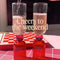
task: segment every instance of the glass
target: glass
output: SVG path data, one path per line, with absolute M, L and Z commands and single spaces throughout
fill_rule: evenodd
M 43 40 L 43 35 L 46 31 L 47 17 L 47 3 L 34 3 L 33 6 L 33 26 L 34 30 L 33 30 L 36 34 L 36 40 L 33 45 L 33 59 L 36 60 L 45 60 L 45 48 L 46 46 Z
M 47 18 L 47 3 L 34 3 L 33 12 L 33 22 L 34 28 L 35 26 L 39 28 L 40 29 L 35 29 L 34 31 L 37 35 L 41 35 L 45 33 L 46 31 Z
M 13 24 L 12 29 L 13 27 L 13 31 L 16 35 L 16 42 L 14 44 L 14 60 L 26 60 L 26 45 L 24 41 L 23 40 L 24 36 L 22 35 L 24 34 L 26 30 L 25 31 L 24 26 L 26 26 L 26 23 L 25 25 L 26 21 L 26 4 L 24 3 L 17 2 L 19 3 L 13 3 L 12 6 L 12 12 Z M 23 23 L 24 21 L 25 23 Z
M 17 35 L 23 35 L 24 34 L 26 30 L 25 31 L 24 26 L 26 26 L 26 24 L 22 22 L 26 22 L 26 4 L 24 3 L 13 3 L 12 6 L 12 12 L 13 24 L 13 32 Z

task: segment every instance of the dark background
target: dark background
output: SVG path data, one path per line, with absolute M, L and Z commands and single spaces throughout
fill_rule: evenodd
M 51 2 L 53 1 L 43 0 L 44 1 L 40 0 L 23 0 L 21 1 L 27 3 L 27 19 L 33 19 L 33 3 L 38 2 L 47 2 L 48 4 L 48 12 L 47 15 L 48 13 L 47 19 L 47 23 L 50 24 L 60 24 L 60 1 L 55 1 Z M 8 25 L 12 25 L 12 4 L 13 2 L 17 2 L 17 0 L 7 0 L 7 15 Z

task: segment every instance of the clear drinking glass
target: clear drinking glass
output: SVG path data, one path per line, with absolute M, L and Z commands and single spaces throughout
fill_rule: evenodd
M 36 60 L 45 60 L 45 48 L 46 46 L 44 41 L 43 40 L 43 35 L 46 31 L 47 17 L 47 3 L 34 3 L 33 8 L 33 26 L 34 30 L 33 30 L 36 34 L 36 40 L 33 45 L 33 59 Z
M 25 34 L 26 29 L 23 27 L 26 27 L 26 3 L 22 3 L 18 2 L 19 3 L 13 3 L 12 6 L 12 14 L 13 22 L 13 26 L 12 27 L 13 31 L 17 36 L 18 38 L 20 36 L 22 39 L 24 32 Z
M 14 60 L 26 60 L 26 45 L 24 41 L 23 40 L 24 37 L 23 36 L 24 32 L 25 34 L 26 29 L 24 28 L 26 25 L 26 4 L 24 3 L 17 2 L 19 3 L 13 3 L 12 6 L 12 12 L 13 24 L 12 29 L 13 27 L 13 31 L 16 35 L 16 40 L 14 44 L 14 48 L 13 46 L 14 50 Z
M 34 31 L 37 35 L 41 35 L 45 33 L 46 31 L 47 18 L 47 3 L 34 3 L 33 8 L 33 24 L 34 28 L 35 28 L 36 25 L 37 29 L 33 29 L 35 30 Z

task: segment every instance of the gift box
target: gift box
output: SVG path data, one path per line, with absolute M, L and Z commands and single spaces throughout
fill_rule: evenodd
M 0 35 L 0 50 L 12 50 L 13 49 L 13 45 L 16 40 L 16 35 L 13 33 L 3 33 L 1 34 Z M 29 47 L 30 49 L 30 47 L 36 39 L 35 36 L 36 34 L 33 32 L 27 32 L 29 33 L 25 33 L 24 36 L 24 40 L 27 45 L 27 47 Z M 49 47 L 49 44 L 47 40 L 45 39 L 43 39 L 44 43 L 45 41 L 46 47 Z

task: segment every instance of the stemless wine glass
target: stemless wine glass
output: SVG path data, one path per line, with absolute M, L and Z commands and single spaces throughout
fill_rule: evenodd
M 16 35 L 16 42 L 14 44 L 14 60 L 26 60 L 26 45 L 24 41 L 23 40 L 24 37 L 23 36 L 24 32 L 25 34 L 26 29 L 24 28 L 26 25 L 26 4 L 24 3 L 19 2 L 17 3 L 13 3 L 12 6 L 12 12 L 13 24 L 12 29 L 13 27 L 13 31 Z M 23 22 L 24 22 L 24 23 L 23 24 Z
M 33 6 L 33 26 L 34 30 L 33 30 L 36 34 L 36 41 L 34 42 L 33 49 L 33 56 L 34 60 L 45 60 L 45 44 L 43 40 L 41 39 L 43 39 L 43 35 L 46 31 L 47 17 L 47 3 L 34 3 Z

